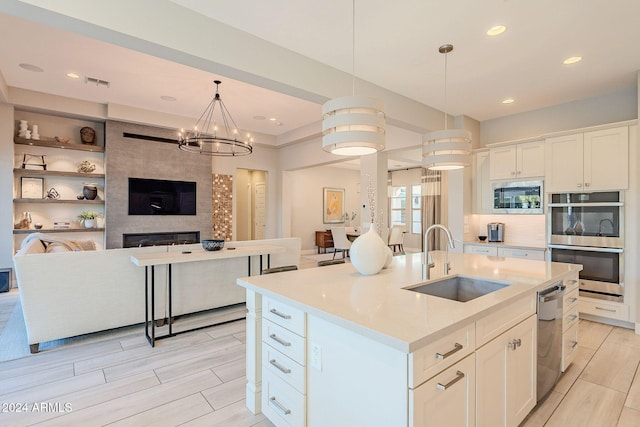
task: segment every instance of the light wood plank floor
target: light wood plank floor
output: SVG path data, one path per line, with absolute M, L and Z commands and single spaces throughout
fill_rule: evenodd
M 143 336 L 142 327 L 123 328 L 100 339 L 60 346 L 34 355 L 0 363 L 0 426 L 261 426 L 273 426 L 263 415 L 254 416 L 245 408 L 245 322 L 242 320 L 181 335 L 158 342 L 155 348 L 150 347 Z M 640 337 L 629 330 L 583 320 L 580 324 L 580 343 L 576 359 L 546 400 L 523 422 L 522 426 L 621 426 L 640 426 Z M 17 301 L 17 292 L 0 294 L 0 328 Z M 205 314 L 181 320 L 188 326 L 210 321 L 213 314 Z M 303 262 L 303 267 L 316 264 Z

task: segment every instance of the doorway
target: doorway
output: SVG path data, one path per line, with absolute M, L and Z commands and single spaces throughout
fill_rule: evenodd
M 266 234 L 266 211 L 267 189 L 267 171 L 244 169 L 236 169 L 236 204 L 237 208 L 236 229 L 236 240 L 257 240 L 264 239 Z

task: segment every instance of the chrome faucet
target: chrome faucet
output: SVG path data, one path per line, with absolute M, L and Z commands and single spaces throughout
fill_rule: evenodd
M 429 232 L 437 228 L 444 231 L 448 240 L 448 245 L 453 249 L 455 248 L 453 239 L 450 230 L 444 226 L 440 224 L 433 224 L 427 228 L 424 237 L 424 251 L 422 267 L 422 276 L 423 280 L 429 280 L 430 276 L 430 269 L 436 266 L 430 253 L 429 255 L 428 244 L 428 240 Z M 447 275 L 451 269 L 448 256 L 448 248 L 449 247 L 445 246 L 446 250 L 446 255 L 444 267 L 444 274 Z

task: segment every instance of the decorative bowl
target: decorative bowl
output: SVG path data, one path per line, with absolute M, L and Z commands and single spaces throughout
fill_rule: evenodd
M 214 239 L 212 240 L 202 240 L 202 245 L 205 250 L 210 251 L 216 251 L 222 249 L 224 245 L 224 240 Z
M 481 241 L 485 241 L 487 238 L 487 236 L 478 236 L 478 239 Z

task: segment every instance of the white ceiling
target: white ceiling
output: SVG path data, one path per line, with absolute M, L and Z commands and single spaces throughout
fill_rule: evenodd
M 640 0 L 475 0 L 365 0 L 356 2 L 355 74 L 360 78 L 454 115 L 466 115 L 481 121 L 635 87 L 640 66 L 640 24 Z M 0 71 L 10 86 L 103 103 L 114 103 L 197 118 L 211 98 L 214 78 L 222 79 L 221 94 L 239 127 L 271 135 L 279 135 L 320 119 L 320 105 L 68 32 L 6 15 L 0 14 Z M 273 0 L 268 2 L 252 0 L 172 0 L 173 2 L 348 73 L 352 73 L 352 3 L 347 0 Z M 448 90 L 446 107 L 444 96 L 444 59 L 437 48 L 444 43 L 454 43 L 455 49 L 448 57 Z M 68 71 L 109 81 L 112 85 L 107 89 L 64 77 Z M 492 38 L 485 35 L 486 28 L 502 23 L 509 28 L 503 35 Z M 570 66 L 562 65 L 562 59 L 573 55 L 584 56 L 583 62 Z M 17 66 L 21 63 L 30 63 L 44 68 L 44 73 L 28 72 Z M 513 105 L 500 104 L 505 97 L 515 98 Z M 163 94 L 177 98 L 174 102 L 161 101 Z M 280 127 L 269 120 L 273 116 Z

